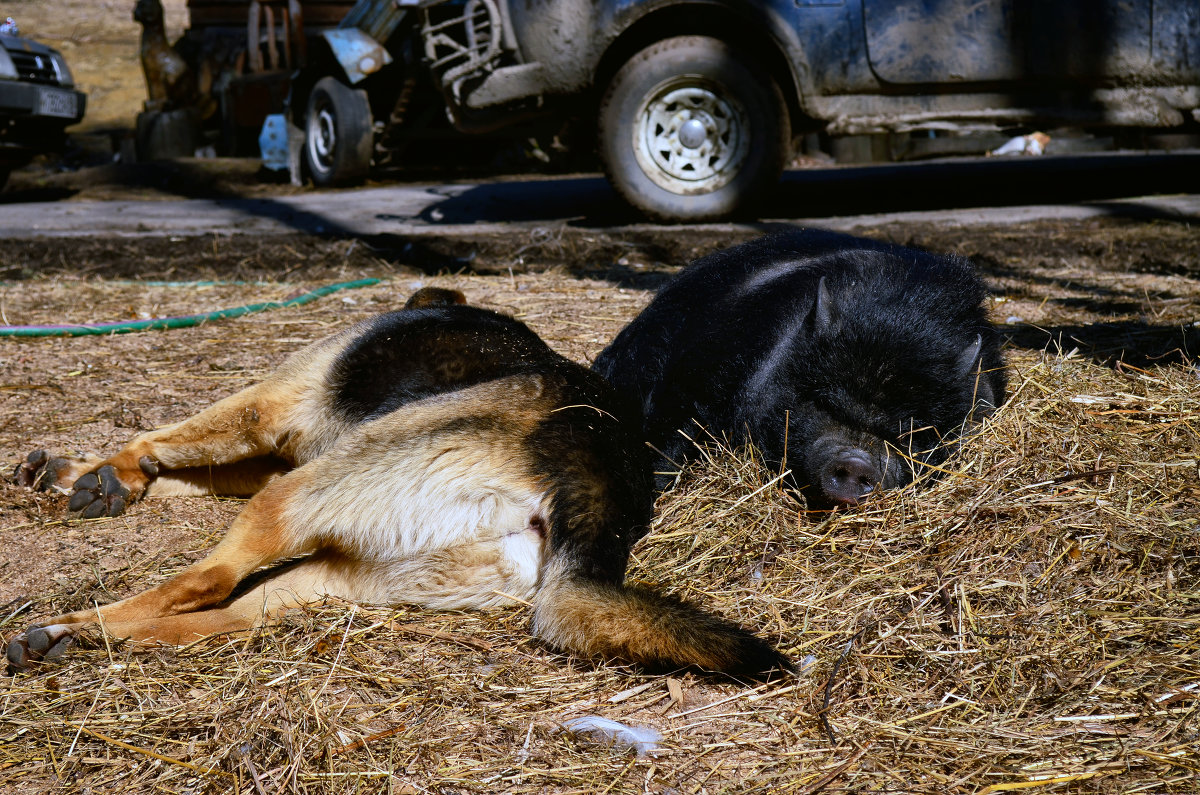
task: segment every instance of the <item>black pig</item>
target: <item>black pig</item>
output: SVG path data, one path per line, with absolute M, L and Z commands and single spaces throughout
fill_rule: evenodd
M 669 486 L 679 465 L 695 455 L 702 432 L 738 444 L 753 440 L 771 467 L 791 469 L 791 486 L 802 491 L 813 508 L 855 504 L 872 491 L 908 484 L 925 465 L 938 465 L 965 423 L 981 419 L 1003 401 L 1006 379 L 999 335 L 988 320 L 984 306 L 987 289 L 966 260 L 818 230 L 806 230 L 761 238 L 699 259 L 674 278 L 598 357 L 593 368 L 643 403 L 646 439 L 660 454 L 658 488 Z

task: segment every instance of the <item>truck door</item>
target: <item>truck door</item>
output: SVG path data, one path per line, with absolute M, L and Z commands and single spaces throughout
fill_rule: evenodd
M 862 0 L 865 36 L 871 68 L 881 82 L 899 84 L 927 84 L 986 83 L 1020 81 L 1081 81 L 1142 74 L 1149 67 L 1152 0 Z
M 897 84 L 925 84 L 1009 81 L 1023 77 L 1025 61 L 1020 20 L 1017 16 L 1013 0 L 862 0 L 869 64 L 880 81 Z
M 1105 78 L 1132 77 L 1144 74 L 1149 67 L 1151 32 L 1152 0 L 1060 0 L 1035 2 L 1029 5 L 1030 31 L 1030 76 L 1038 80 L 1092 82 Z
M 1153 19 L 1152 69 L 1156 74 L 1164 76 L 1164 82 L 1193 83 L 1200 79 L 1200 3 L 1180 1 L 1159 0 L 1153 3 Z

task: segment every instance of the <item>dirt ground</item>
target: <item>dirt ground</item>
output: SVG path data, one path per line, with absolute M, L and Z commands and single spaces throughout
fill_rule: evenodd
M 255 640 L 270 654 L 244 662 L 245 648 L 130 656 L 119 647 L 78 649 L 51 673 L 11 678 L 0 690 L 0 792 L 378 792 L 383 769 L 393 792 L 999 792 L 1197 792 L 1197 642 L 1199 472 L 1200 230 L 1194 223 L 1114 219 L 949 229 L 936 224 L 871 229 L 870 236 L 970 257 L 993 290 L 992 315 L 1006 334 L 1013 393 L 994 431 L 954 465 L 974 473 L 959 485 L 889 496 L 857 517 L 814 517 L 779 492 L 736 489 L 725 462 L 703 471 L 660 500 L 660 525 L 636 555 L 632 571 L 758 628 L 798 660 L 813 655 L 814 673 L 768 691 L 690 676 L 666 681 L 617 668 L 589 667 L 528 644 L 522 611 L 480 616 L 319 610 L 285 640 Z M 3 241 L 0 250 L 0 324 L 86 323 L 187 315 L 285 298 L 331 283 L 378 277 L 377 285 L 338 292 L 311 303 L 177 330 L 124 335 L 0 340 L 0 459 L 6 471 L 36 447 L 64 453 L 112 450 L 137 433 L 181 418 L 265 375 L 289 353 L 368 314 L 394 309 L 422 284 L 457 287 L 475 304 L 514 314 L 572 359 L 589 362 L 673 272 L 698 255 L 758 234 L 747 226 L 723 232 L 523 229 L 499 236 L 352 240 L 293 236 Z M 149 500 L 117 519 L 73 520 L 62 496 L 32 493 L 4 480 L 0 487 L 0 632 L 5 638 L 38 617 L 123 597 L 201 557 L 242 506 L 236 499 Z M 94 152 L 127 128 L 143 97 L 130 2 L 0 0 L 0 13 L 65 52 L 91 104 L 81 137 Z M 657 758 L 564 739 L 556 720 L 580 704 L 665 730 L 670 748 Z M 90 198 L 138 193 L 97 163 L 91 172 L 61 172 Z M 709 551 L 729 541 L 723 511 L 745 530 L 740 553 L 710 567 Z M 1020 542 L 960 562 L 953 549 L 1008 533 Z M 52 168 L 14 173 L 16 190 L 54 187 Z M 806 552 L 796 591 L 785 589 L 782 560 Z M 1027 602 L 993 607 L 989 599 L 1018 582 Z M 944 724 L 956 693 L 975 705 L 961 723 Z M 885 593 L 838 577 L 895 575 Z M 262 191 L 245 164 L 219 178 Z M 183 0 L 168 0 L 168 27 L 181 28 Z M 289 689 L 310 662 L 319 673 L 314 685 Z M 872 654 L 852 659 L 849 648 L 876 633 Z M 675 558 L 660 551 L 672 539 L 696 538 Z M 1023 625 L 1034 628 L 1020 654 L 1008 645 Z M 989 580 L 971 580 L 976 567 L 1009 566 Z M 387 630 L 388 644 L 350 642 L 360 637 Z M 348 667 L 361 667 L 371 681 L 341 680 Z M 829 713 L 846 740 L 830 743 Z M 925 596 L 941 607 L 923 624 Z
M 10 466 L 40 446 L 61 453 L 113 450 L 134 434 L 181 418 L 265 375 L 289 353 L 368 314 L 395 308 L 419 285 L 456 286 L 476 303 L 521 317 L 566 356 L 589 362 L 684 261 L 754 232 L 719 236 L 566 230 L 454 241 L 350 240 L 234 237 L 7 242 L 0 274 L 0 320 L 7 324 L 79 323 L 187 315 L 288 297 L 322 285 L 370 277 L 384 280 L 376 286 L 339 292 L 310 304 L 177 330 L 115 336 L 0 340 L 0 460 Z M 1136 419 L 1164 400 L 1178 407 L 1164 420 L 1184 434 L 1159 452 L 1129 454 L 1166 478 L 1157 487 L 1176 495 L 1149 500 L 1185 523 L 1200 510 L 1195 406 L 1200 404 L 1195 355 L 1200 348 L 1200 229 L 1184 224 L 1109 221 L 949 230 L 931 227 L 875 230 L 875 236 L 972 257 L 994 291 L 992 315 L 1005 331 L 1016 396 L 1007 409 L 1012 422 L 1042 416 L 1034 374 L 1051 368 L 1081 400 Z M 64 497 L 32 493 L 4 482 L 0 489 L 0 631 L 6 636 L 37 617 L 123 597 L 200 557 L 242 507 L 239 501 L 201 498 L 146 502 L 117 519 L 84 521 L 68 517 Z M 742 777 L 807 792 L 813 776 L 765 771 L 771 752 L 710 756 L 726 773 L 701 775 L 685 754 L 654 762 L 573 744 L 526 760 L 537 772 L 519 792 L 594 792 L 591 775 L 616 784 L 617 792 L 739 792 Z M 31 775 L 22 791 L 113 791 L 113 772 L 127 769 L 147 782 L 125 791 L 150 791 L 157 772 L 110 742 L 92 739 L 93 749 L 55 772 L 15 751 L 6 764 Z M 492 659 L 521 659 L 524 671 L 586 690 L 580 703 L 655 681 L 614 671 L 558 675 L 554 655 L 509 647 L 526 641 L 519 611 L 482 618 Z M 482 747 L 444 775 L 431 760 L 450 752 L 414 726 L 409 740 L 388 746 L 417 748 L 405 791 L 490 792 L 476 781 L 505 755 Z M 1018 476 L 1027 483 L 1054 476 L 1087 450 L 1065 434 L 1084 433 L 1116 443 L 1109 425 L 1068 425 L 1001 444 L 1037 473 Z M 11 704 L 23 711 L 39 701 L 42 684 L 82 695 L 101 685 L 86 679 L 92 657 L 79 650 L 77 661 L 33 688 L 14 679 Z M 808 640 L 796 646 L 799 617 L 787 612 L 770 625 L 792 654 L 815 653 L 823 678 L 839 646 Z M 1124 792 L 1131 782 L 1184 793 L 1193 784 L 1154 768 L 1128 779 L 1096 780 L 1071 792 Z M 899 763 L 884 755 L 865 767 L 831 751 L 817 769 L 873 789 L 879 770 Z M 1200 572 L 1193 529 L 1174 539 L 1179 593 L 1194 593 Z M 672 520 L 696 495 L 683 488 L 660 501 L 665 539 L 705 527 L 705 519 Z M 282 761 L 270 771 L 283 791 L 325 792 L 320 773 Z M 469 733 L 505 719 L 454 694 L 443 705 Z M 732 697 L 729 688 L 687 676 L 681 714 Z M 672 582 L 687 558 L 655 566 L 653 545 L 631 575 Z M 786 525 L 811 526 L 781 494 L 773 506 L 743 508 L 742 520 L 767 527 L 752 511 L 784 511 Z M 729 582 L 699 592 L 708 603 L 758 625 L 727 601 L 742 592 Z M 450 617 L 408 612 L 404 631 L 446 634 Z M 633 706 L 622 714 L 641 725 L 692 726 Z M 527 728 L 555 749 L 557 717 L 531 717 Z M 809 711 L 819 711 L 822 681 L 797 685 Z M 557 715 L 564 705 L 560 690 L 527 703 Z M 987 778 L 951 788 L 919 787 L 886 791 L 979 792 Z M 288 763 L 311 778 L 305 787 L 279 778 Z M 1159 378 L 1183 385 L 1175 398 L 1153 390 Z M 14 718 L 9 727 L 46 727 L 45 718 Z M 160 657 L 164 671 L 192 671 L 191 664 Z M 232 750 L 222 767 L 242 776 L 243 764 Z M 211 778 L 203 791 L 245 791 Z M 93 729 L 110 739 L 118 725 L 92 721 Z M 140 744 L 155 747 L 164 730 L 150 729 Z M 193 694 L 207 691 L 200 680 L 177 686 Z M 370 722 L 361 731 L 387 734 L 387 725 Z M 714 717 L 717 744 L 730 727 Z M 521 740 L 504 732 L 496 742 L 503 748 Z M 341 746 L 351 747 L 360 734 L 342 732 Z M 729 485 L 718 473 L 703 492 Z M 728 498 L 722 505 L 738 505 L 758 492 Z M 303 627 L 293 637 L 325 643 Z M 1119 490 L 1104 501 L 1135 503 Z M 1035 522 L 1048 532 L 1064 519 Z M 254 675 L 271 682 L 284 669 Z M 507 692 L 534 688 L 523 679 Z M 769 732 L 752 743 L 778 743 Z M 371 622 L 398 620 L 364 612 Z M 314 743 L 327 735 L 311 728 Z

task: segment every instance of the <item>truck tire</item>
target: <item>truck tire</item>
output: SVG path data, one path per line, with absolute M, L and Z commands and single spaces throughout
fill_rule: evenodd
M 317 81 L 310 93 L 305 117 L 304 164 L 315 185 L 323 187 L 353 184 L 362 181 L 369 172 L 374 143 L 373 121 L 366 92 L 349 87 L 334 77 L 328 76 Z
M 599 109 L 599 150 L 609 179 L 624 200 L 655 220 L 691 222 L 724 218 L 746 209 L 777 185 L 789 146 L 790 126 L 783 96 L 775 80 L 753 59 L 719 39 L 703 36 L 681 36 L 662 40 L 640 51 L 619 69 L 608 86 Z

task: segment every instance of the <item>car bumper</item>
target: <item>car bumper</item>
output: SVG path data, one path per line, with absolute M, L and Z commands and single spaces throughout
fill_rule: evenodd
M 86 94 L 75 90 L 38 84 L 4 80 L 0 80 L 0 119 L 5 120 L 37 119 L 48 124 L 56 122 L 65 127 L 78 122 L 83 118 L 86 108 Z
M 80 121 L 86 109 L 86 94 L 70 89 L 0 79 L 0 172 L 19 167 L 39 154 L 60 151 L 65 144 L 65 128 Z

